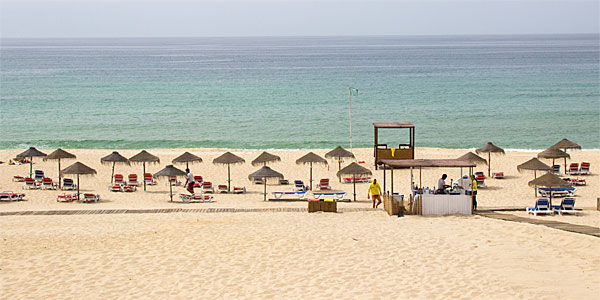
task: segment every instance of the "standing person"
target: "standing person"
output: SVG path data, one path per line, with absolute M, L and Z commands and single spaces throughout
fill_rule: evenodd
M 477 181 L 475 175 L 472 174 L 471 177 L 472 182 L 470 185 L 471 189 L 472 199 L 473 210 L 474 212 L 477 208 L 477 203 L 476 199 L 477 191 Z
M 451 186 L 445 184 L 445 179 L 447 178 L 447 174 L 443 174 L 441 178 L 438 181 L 438 188 L 436 192 L 438 194 L 444 194 L 446 193 L 445 189 Z
M 377 183 L 376 179 L 373 179 L 372 183 L 369 185 L 368 190 L 368 198 L 371 197 L 373 202 L 373 208 L 377 208 L 381 203 L 381 198 L 380 194 L 382 193 L 380 185 Z M 377 204 L 376 202 L 377 199 Z
M 194 192 L 194 185 L 195 183 L 194 176 L 189 169 L 190 168 L 186 168 L 187 177 L 186 182 L 186 188 L 192 195 Z

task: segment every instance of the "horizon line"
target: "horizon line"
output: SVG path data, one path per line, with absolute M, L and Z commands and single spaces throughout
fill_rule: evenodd
M 596 35 L 600 36 L 600 32 L 574 32 L 570 33 L 503 33 L 481 34 L 458 33 L 448 34 L 405 34 L 389 35 L 391 34 L 379 35 L 376 34 L 372 35 L 216 35 L 212 36 L 208 35 L 202 36 L 203 35 L 195 36 L 190 35 L 174 36 L 57 36 L 41 37 L 37 36 L 19 37 L 4 37 L 0 35 L 0 39 L 85 39 L 146 39 L 185 38 L 314 38 L 337 37 L 434 37 L 457 36 L 545 36 L 568 35 Z

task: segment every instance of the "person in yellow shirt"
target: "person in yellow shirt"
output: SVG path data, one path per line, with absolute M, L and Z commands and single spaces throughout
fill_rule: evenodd
M 473 211 L 475 211 L 477 207 L 476 194 L 477 196 L 477 181 L 475 176 L 473 175 L 471 175 L 471 177 L 472 183 L 470 184 L 472 197 L 472 205 Z
M 372 183 L 369 185 L 368 189 L 368 193 L 367 197 L 369 198 L 369 196 L 370 196 L 373 202 L 373 208 L 377 208 L 381 203 L 381 196 L 380 196 L 382 192 L 380 185 L 377 183 L 376 179 L 373 179 Z M 377 199 L 377 204 L 376 202 Z

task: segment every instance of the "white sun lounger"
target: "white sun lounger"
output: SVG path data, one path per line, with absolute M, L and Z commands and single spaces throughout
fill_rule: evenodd
M 307 192 L 303 191 L 297 191 L 295 192 L 272 192 L 273 196 L 274 194 L 275 199 L 280 199 L 285 195 L 291 195 L 296 197 L 299 199 L 305 199 Z

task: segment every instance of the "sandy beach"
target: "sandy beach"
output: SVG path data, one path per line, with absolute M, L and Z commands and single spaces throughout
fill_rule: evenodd
M 294 212 L 127 214 L 40 216 L 0 216 L 2 299 L 128 299 L 132 298 L 205 299 L 313 299 L 330 298 L 353 299 L 597 299 L 600 293 L 600 240 L 595 237 L 530 224 L 502 221 L 479 216 L 423 217 L 419 216 L 389 217 L 383 210 L 313 214 Z M 248 192 L 242 195 L 216 194 L 214 203 L 193 203 L 169 202 L 168 187 L 162 178 L 157 185 L 131 193 L 108 192 L 111 166 L 100 164 L 100 158 L 109 154 L 112 150 L 65 149 L 77 155 L 77 160 L 63 161 L 62 168 L 79 161 L 97 170 L 97 176 L 81 176 L 81 192 L 100 193 L 100 203 L 56 203 L 56 197 L 61 191 L 26 190 L 26 201 L 0 203 L 0 212 L 43 210 L 89 210 L 181 208 L 281 208 L 307 207 L 305 202 L 262 202 L 262 186 L 253 185 L 246 176 L 259 168 L 249 163 L 263 151 L 249 150 L 228 150 L 246 159 L 246 164 L 231 166 L 232 186 L 245 186 Z M 480 189 L 478 200 L 480 209 L 532 206 L 535 200 L 533 188 L 527 185 L 534 173 L 519 173 L 515 167 L 538 153 L 507 151 L 506 155 L 492 156 L 492 172 L 503 171 L 506 179 L 486 179 L 487 187 Z M 579 216 L 527 216 L 523 211 L 507 212 L 518 216 L 600 227 L 600 212 L 596 210 L 596 198 L 600 197 L 599 150 L 568 151 L 573 162 L 590 161 L 593 175 L 584 176 L 588 186 L 577 187 L 575 207 L 584 209 Z M 147 172 L 156 173 L 186 150 L 199 156 L 205 161 L 190 166 L 193 173 L 217 184 L 226 184 L 228 167 L 211 164 L 225 149 L 151 149 L 151 153 L 162 159 L 160 164 L 147 166 Z M 291 181 L 301 179 L 308 184 L 309 167 L 294 162 L 308 150 L 273 150 L 282 160 L 270 166 Z M 28 175 L 29 165 L 14 165 L 0 164 L 0 190 L 22 191 L 22 183 L 12 182 L 12 175 Z M 330 178 L 333 190 L 347 192 L 347 198 L 352 197 L 352 185 L 336 182 L 337 163 L 329 159 L 329 166 L 314 166 L 313 179 Z M 416 158 L 456 158 L 469 150 L 417 147 Z M 432 187 L 443 172 L 452 180 L 460 176 L 460 169 L 427 169 L 422 172 L 423 185 Z M 357 202 L 339 203 L 338 208 L 368 208 L 366 184 L 357 184 Z M 408 195 L 410 186 L 409 170 L 394 171 L 394 190 Z M 354 149 L 357 161 L 366 161 L 375 178 L 382 182 L 382 171 L 373 169 L 372 149 Z M 57 163 L 35 158 L 33 168 L 42 170 L 56 181 L 58 176 Z M 116 166 L 116 173 L 142 175 L 142 165 Z M 7 161 L 24 150 L 0 150 L 0 161 Z M 291 190 L 291 186 L 268 185 L 268 192 Z M 135 155 L 140 150 L 118 150 L 125 158 Z M 322 156 L 329 150 L 312 150 Z M 185 192 L 183 187 L 175 187 L 175 193 Z M 39 149 L 49 154 L 54 149 Z

